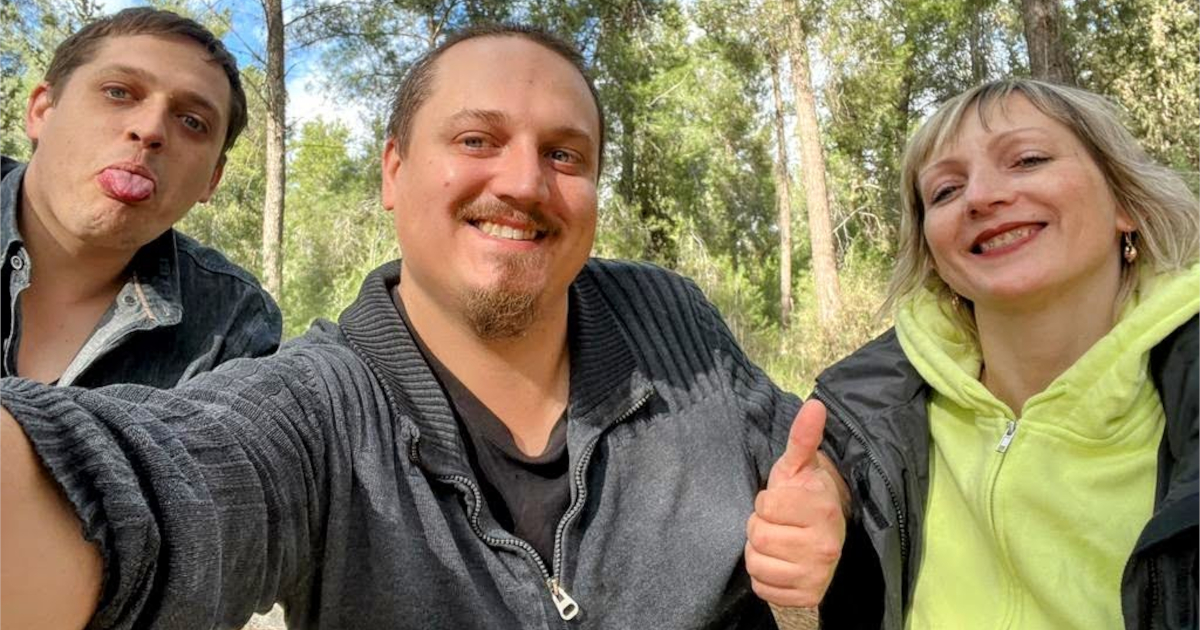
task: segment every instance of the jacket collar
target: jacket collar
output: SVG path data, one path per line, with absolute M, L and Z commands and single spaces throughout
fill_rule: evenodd
M 26 166 L 3 156 L 3 178 L 0 182 L 0 232 L 3 236 L 4 253 L 12 255 L 14 246 L 23 246 L 23 239 L 18 231 L 16 213 L 19 206 L 21 187 Z
M 1195 408 L 1198 385 L 1196 381 L 1197 345 L 1200 335 L 1200 317 L 1195 316 L 1152 350 L 1149 368 L 1163 405 L 1166 421 L 1159 459 L 1155 512 L 1136 544 L 1135 553 L 1182 532 L 1194 531 L 1200 522 L 1200 421 Z
M 893 328 L 820 374 L 816 381 L 817 389 L 837 401 L 843 412 L 847 412 L 860 423 L 897 407 L 923 402 L 928 393 L 927 386 L 903 352 Z M 923 431 L 927 435 L 927 425 Z
M 415 424 L 418 439 L 409 456 L 415 456 L 435 474 L 458 474 L 473 477 L 465 457 L 465 446 L 448 400 L 391 300 L 390 290 L 399 283 L 400 260 L 386 263 L 368 275 L 355 302 L 342 313 L 338 323 L 355 350 L 365 360 L 400 409 L 396 410 Z M 651 389 L 639 368 L 628 341 L 587 268 L 570 286 L 569 333 L 571 363 L 568 441 L 572 447 L 614 423 Z

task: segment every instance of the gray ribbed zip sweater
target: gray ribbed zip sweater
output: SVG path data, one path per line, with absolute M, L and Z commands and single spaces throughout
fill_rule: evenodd
M 16 379 L 3 382 L 4 405 L 15 415 L 83 520 L 87 537 L 100 543 L 106 566 L 105 593 L 92 627 L 237 627 L 253 612 L 283 601 L 291 628 L 774 628 L 769 609 L 752 595 L 742 562 L 745 521 L 774 458 L 781 452 L 799 400 L 781 392 L 739 351 L 719 317 L 692 283 L 649 265 L 592 260 L 573 283 L 570 297 L 571 395 L 567 428 L 573 502 L 557 528 L 554 558 L 544 559 L 498 526 L 481 498 L 448 403 L 387 296 L 399 273 L 393 262 L 368 275 L 359 298 L 342 316 L 339 327 L 324 321 L 269 359 L 236 362 L 169 392 L 124 385 L 92 391 L 47 388 Z M 568 597 L 578 606 L 570 622 L 559 614 Z

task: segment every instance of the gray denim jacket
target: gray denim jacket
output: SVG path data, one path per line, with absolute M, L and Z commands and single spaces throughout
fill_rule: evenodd
M 130 277 L 81 349 L 61 376 L 57 384 L 90 387 L 119 383 L 134 383 L 168 388 L 232 358 L 262 356 L 275 352 L 282 334 L 281 311 L 252 276 L 217 252 L 172 229 L 139 250 L 131 262 Z M 31 284 L 32 265 L 17 224 L 25 165 L 4 157 L 0 189 L 0 234 L 5 248 L 0 284 L 3 288 L 4 329 L 0 375 L 15 376 L 21 325 L 19 303 L 21 292 Z

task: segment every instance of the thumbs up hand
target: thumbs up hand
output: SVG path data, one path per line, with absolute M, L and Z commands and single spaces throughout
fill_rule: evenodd
M 748 519 L 745 561 L 754 592 L 763 600 L 782 607 L 817 607 L 833 576 L 845 536 L 845 507 L 850 502 L 848 489 L 832 463 L 818 448 L 821 442 L 826 415 L 825 405 L 815 400 L 808 400 L 793 421 L 785 452 L 772 467 L 767 486 L 756 498 L 754 512 Z

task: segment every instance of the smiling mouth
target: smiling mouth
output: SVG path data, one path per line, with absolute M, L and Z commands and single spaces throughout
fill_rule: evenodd
M 1002 232 L 973 244 L 970 250 L 972 254 L 986 254 L 1029 238 L 1041 230 L 1043 226 L 1039 224 L 1026 225 Z
M 478 220 L 474 221 L 469 221 L 469 224 L 490 236 L 507 240 L 520 241 L 534 241 L 539 240 L 546 235 L 546 231 L 527 229 L 520 229 L 505 225 L 485 220 Z

